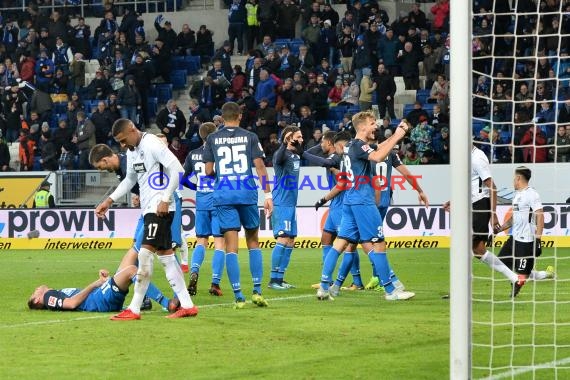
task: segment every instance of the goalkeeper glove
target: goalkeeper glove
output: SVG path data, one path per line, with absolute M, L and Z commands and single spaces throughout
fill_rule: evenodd
M 317 210 L 325 204 L 327 203 L 327 201 L 324 197 L 322 198 L 318 201 L 315 204 L 315 209 Z
M 304 151 L 304 149 L 302 145 L 299 141 L 295 140 L 297 141 L 293 141 L 292 144 L 295 149 L 296 153 L 300 156 L 302 156 Z

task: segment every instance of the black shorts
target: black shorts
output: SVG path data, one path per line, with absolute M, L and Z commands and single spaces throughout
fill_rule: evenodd
M 498 256 L 505 265 L 517 273 L 522 274 L 529 275 L 534 267 L 535 258 L 541 255 L 539 245 L 534 242 L 525 242 L 515 241 L 511 235 L 501 249 Z M 513 248 L 513 241 L 514 243 L 514 251 Z
M 142 242 L 142 245 L 149 245 L 158 250 L 166 250 L 172 248 L 172 243 L 171 226 L 175 212 L 169 212 L 167 216 L 161 217 L 153 213 L 151 213 L 144 215 L 144 234 Z
M 473 244 L 477 243 L 481 241 L 487 242 L 489 238 L 489 224 L 491 217 L 491 209 L 490 198 L 484 198 L 477 201 L 472 204 L 472 218 L 473 240 Z

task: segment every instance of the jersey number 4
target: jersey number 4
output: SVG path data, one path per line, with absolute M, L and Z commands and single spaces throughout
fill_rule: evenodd
M 246 173 L 248 169 L 248 162 L 246 152 L 246 145 L 234 145 L 232 146 L 222 146 L 217 149 L 217 156 L 222 158 L 219 161 L 219 171 L 221 175 L 225 175 L 240 174 Z

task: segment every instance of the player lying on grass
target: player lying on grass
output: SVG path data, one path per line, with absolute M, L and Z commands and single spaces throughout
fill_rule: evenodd
M 114 312 L 121 310 L 130 286 L 137 273 L 137 268 L 133 261 L 131 256 L 126 254 L 117 272 L 113 277 L 109 277 L 109 272 L 104 269 L 99 270 L 99 278 L 84 288 L 65 288 L 58 290 L 51 288 L 46 285 L 41 285 L 35 289 L 28 301 L 28 307 L 33 310 L 46 309 L 60 311 Z M 175 311 L 179 304 L 177 299 L 169 300 L 166 298 L 169 311 Z

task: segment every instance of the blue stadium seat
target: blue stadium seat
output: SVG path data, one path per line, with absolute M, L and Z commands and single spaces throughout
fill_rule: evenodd
M 423 104 L 425 104 L 430 95 L 430 90 L 428 89 L 418 89 L 416 93 L 416 101 L 418 101 L 422 103 Z
M 200 56 L 185 56 L 183 62 L 183 67 L 180 68 L 187 70 L 187 75 L 194 75 L 199 73 L 200 67 L 201 67 Z
M 184 69 L 184 56 L 173 56 L 171 61 L 173 70 L 177 70 Z
M 279 38 L 281 39 L 277 39 L 274 41 L 274 45 L 275 45 L 278 50 L 280 46 L 285 45 L 289 45 L 292 41 L 291 39 L 285 38 Z
M 173 70 L 170 75 L 170 80 L 172 84 L 174 90 L 179 90 L 184 89 L 187 87 L 188 83 L 187 78 L 187 74 L 186 70 Z
M 405 106 L 404 104 L 403 116 L 406 117 L 410 111 L 411 112 L 414 108 L 414 104 L 406 104 Z
M 301 40 L 300 42 L 293 40 L 289 45 L 290 50 L 292 54 L 297 55 L 298 55 L 299 51 L 299 47 L 305 43 Z
M 480 132 L 485 126 L 485 122 L 477 120 L 473 120 L 472 123 L 472 130 L 473 136 L 478 137 Z
M 148 116 L 151 118 L 157 117 L 156 116 L 158 112 L 158 101 L 156 97 L 148 97 L 148 103 L 147 101 L 148 109 Z
M 353 115 L 359 112 L 360 112 L 360 107 L 356 105 L 354 106 L 350 106 L 347 110 L 346 112 L 351 114 Z
M 57 114 L 67 113 L 67 102 L 57 102 L 59 103 L 54 103 L 53 106 L 52 111 Z
M 328 119 L 338 120 L 342 120 L 342 119 L 348 108 L 344 106 L 337 106 L 335 107 L 330 107 L 328 113 Z
M 172 84 L 161 83 L 163 84 L 157 84 L 156 87 L 156 95 L 159 104 L 165 104 L 168 100 L 172 99 L 173 88 Z

